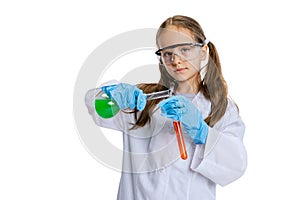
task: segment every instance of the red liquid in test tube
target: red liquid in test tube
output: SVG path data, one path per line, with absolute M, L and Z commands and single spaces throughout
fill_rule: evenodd
M 181 158 L 184 160 L 186 160 L 188 156 L 186 149 L 185 142 L 184 144 L 184 139 L 182 134 L 182 130 L 180 121 L 173 121 L 173 124 L 176 135 L 178 145 L 180 153 Z

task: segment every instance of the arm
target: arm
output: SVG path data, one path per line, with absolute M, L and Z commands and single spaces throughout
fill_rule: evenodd
M 191 165 L 191 169 L 196 172 L 200 173 L 214 182 L 222 186 L 229 184 L 243 175 L 246 169 L 247 165 L 247 156 L 245 148 L 243 144 L 243 137 L 245 129 L 244 124 L 239 115 L 236 107 L 233 103 L 229 101 L 228 107 L 226 112 L 224 116 L 213 128 L 209 128 L 208 135 L 206 143 L 204 147 L 204 154 L 201 155 L 201 146 L 196 145 L 196 149 L 192 161 Z

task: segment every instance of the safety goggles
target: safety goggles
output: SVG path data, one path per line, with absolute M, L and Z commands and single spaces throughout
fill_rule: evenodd
M 187 61 L 192 60 L 196 58 L 200 55 L 200 48 L 204 46 L 204 45 L 208 43 L 208 40 L 207 40 L 203 43 L 187 43 L 177 44 L 165 47 L 156 51 L 155 54 L 159 57 L 160 61 L 167 65 L 173 63 L 175 55 L 179 57 L 182 61 Z

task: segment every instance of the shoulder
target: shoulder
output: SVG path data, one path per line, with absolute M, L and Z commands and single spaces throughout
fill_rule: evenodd
M 241 118 L 239 113 L 239 109 L 237 105 L 232 99 L 228 98 L 228 103 L 226 111 L 223 117 L 222 118 L 222 126 L 226 127 L 229 126 L 233 125 L 237 127 L 237 126 L 242 127 L 244 127 L 244 124 Z
M 227 99 L 227 106 L 224 114 L 220 119 L 214 126 L 216 128 L 220 130 L 222 130 L 229 126 L 236 124 L 235 125 L 241 124 L 242 125 L 243 123 L 239 114 L 239 110 L 237 105 L 232 99 L 228 98 Z
M 239 113 L 239 109 L 237 105 L 231 98 L 227 98 L 227 103 L 228 101 L 227 106 L 226 112 L 233 113 Z
M 240 120 L 241 116 L 240 118 L 239 108 L 237 104 L 230 98 L 227 99 L 228 103 L 226 111 L 224 115 L 224 119 L 225 117 L 226 121 L 231 120 Z

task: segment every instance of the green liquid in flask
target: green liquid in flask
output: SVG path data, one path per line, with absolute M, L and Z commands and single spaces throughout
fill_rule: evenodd
M 119 108 L 115 102 L 108 98 L 104 98 L 106 99 L 96 99 L 95 102 L 95 109 L 98 115 L 103 118 L 110 118 L 117 114 L 118 113 L 120 109 Z

